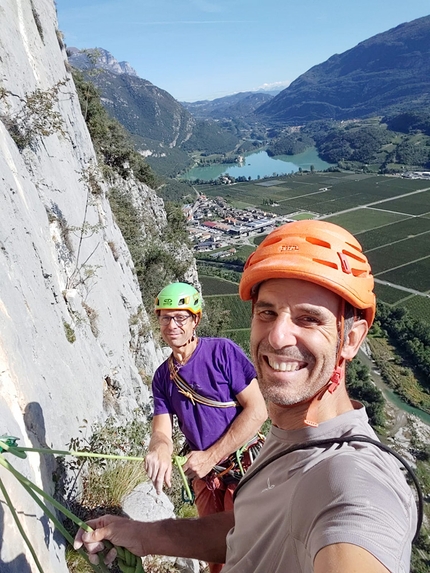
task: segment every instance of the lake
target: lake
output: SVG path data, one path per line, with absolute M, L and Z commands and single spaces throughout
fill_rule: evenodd
M 192 180 L 199 179 L 207 181 L 217 179 L 220 175 L 227 174 L 236 178 L 241 176 L 250 177 L 254 180 L 259 178 L 288 174 L 292 172 L 296 172 L 300 169 L 309 171 L 312 164 L 315 170 L 321 171 L 326 169 L 332 165 L 320 159 L 315 148 L 311 148 L 300 154 L 294 155 L 286 155 L 271 157 L 263 150 L 244 156 L 245 161 L 240 164 L 236 163 L 222 164 L 214 164 L 202 167 L 195 167 L 181 176 L 182 179 Z

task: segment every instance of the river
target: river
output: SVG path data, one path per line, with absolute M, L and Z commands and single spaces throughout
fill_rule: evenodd
M 358 359 L 362 362 L 370 369 L 371 377 L 375 384 L 382 392 L 386 400 L 390 402 L 395 408 L 407 413 L 415 415 L 425 423 L 430 426 L 430 415 L 425 412 L 406 403 L 391 389 L 387 385 L 377 371 L 373 362 L 362 349 L 358 354 Z
M 304 170 L 310 170 L 311 164 L 317 172 L 330 168 L 330 164 L 320 159 L 315 148 L 311 148 L 300 154 L 294 155 L 286 155 L 271 157 L 263 150 L 243 156 L 244 160 L 242 163 L 214 164 L 202 167 L 195 167 L 181 176 L 182 179 L 192 180 L 199 179 L 206 181 L 212 180 L 216 180 L 220 175 L 227 174 L 237 178 L 241 176 L 255 180 L 259 178 L 267 177 L 271 177 L 275 175 L 283 175 L 298 171 L 300 168 Z

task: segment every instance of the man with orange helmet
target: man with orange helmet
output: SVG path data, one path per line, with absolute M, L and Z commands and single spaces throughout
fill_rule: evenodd
M 220 561 L 225 560 L 225 573 L 388 573 L 409 572 L 411 545 L 417 520 L 414 498 L 395 458 L 380 448 L 362 405 L 349 399 L 345 385 L 345 364 L 356 355 L 374 319 L 375 307 L 371 269 L 359 243 L 351 234 L 339 226 L 321 221 L 298 221 L 283 226 L 268 235 L 246 263 L 239 289 L 241 298 L 253 301 L 251 348 L 260 386 L 266 399 L 273 426 L 259 457 L 237 487 L 233 512 L 196 520 L 166 521 L 148 524 L 107 516 L 89 523 L 98 530 L 93 534 L 83 534 L 89 552 L 102 548 L 99 541 L 106 538 L 141 555 L 154 553 Z M 81 531 L 76 538 L 78 547 L 84 542 Z

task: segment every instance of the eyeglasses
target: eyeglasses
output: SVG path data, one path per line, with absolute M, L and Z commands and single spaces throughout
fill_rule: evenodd
M 161 315 L 158 317 L 159 323 L 162 326 L 169 326 L 172 319 L 175 323 L 175 324 L 182 327 L 191 316 L 190 314 L 186 316 L 182 315 L 173 316 L 167 315 Z

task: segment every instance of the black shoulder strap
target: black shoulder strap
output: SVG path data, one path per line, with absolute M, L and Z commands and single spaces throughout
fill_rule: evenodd
M 403 465 L 409 474 L 415 486 L 417 493 L 417 526 L 413 541 L 414 544 L 418 539 L 423 519 L 423 496 L 419 482 L 413 470 L 406 460 L 399 454 L 391 448 L 380 442 L 372 439 L 364 435 L 354 435 L 350 436 L 335 438 L 330 438 L 295 444 L 285 450 L 274 455 L 264 461 L 252 474 L 248 473 L 242 478 L 233 494 L 233 499 L 235 499 L 241 488 L 259 472 L 276 460 L 288 454 L 298 450 L 307 449 L 315 447 L 323 447 L 330 446 L 334 444 L 339 444 L 354 442 L 365 442 L 370 443 L 379 448 L 379 449 L 392 455 Z

